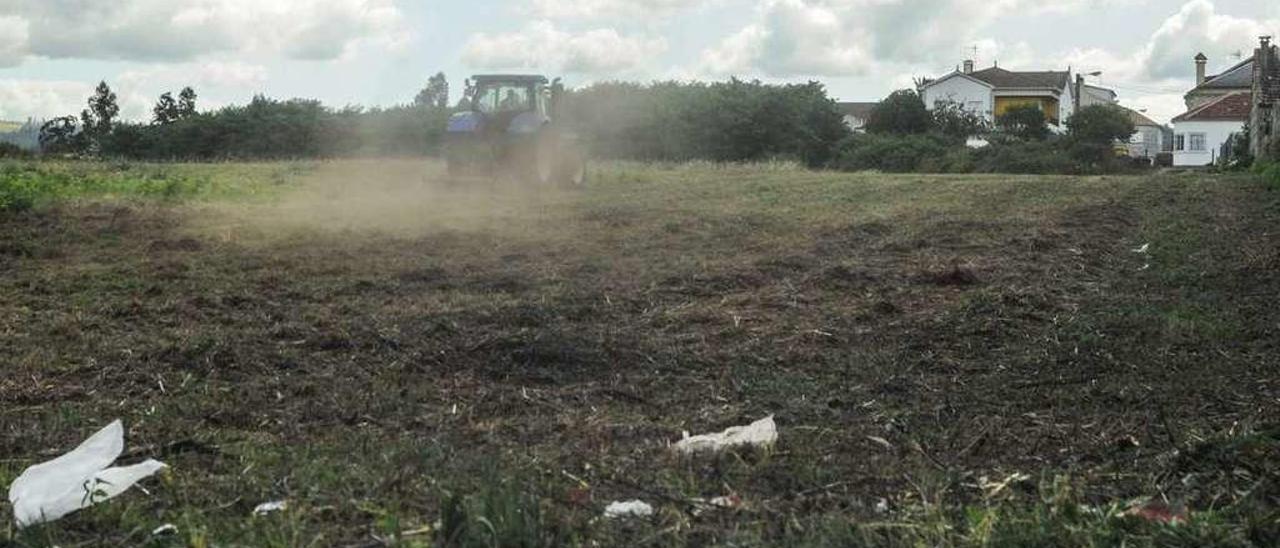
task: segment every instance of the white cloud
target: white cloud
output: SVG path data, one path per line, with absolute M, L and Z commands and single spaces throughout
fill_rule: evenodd
M 1218 13 L 1210 0 L 1190 0 L 1176 13 L 1165 20 L 1146 46 L 1138 55 L 1137 61 L 1144 67 L 1145 74 L 1152 78 L 1180 78 L 1193 74 L 1194 66 L 1192 59 L 1199 52 L 1204 52 L 1218 68 L 1226 68 L 1224 61 L 1237 52 L 1247 57 L 1256 46 L 1258 35 L 1275 35 L 1280 29 L 1280 20 L 1246 19 Z
M 771 76 L 854 76 L 867 74 L 880 64 L 935 62 L 954 59 L 963 46 L 972 43 L 987 24 L 1017 5 L 1018 0 L 761 0 L 754 22 L 702 54 L 702 70 L 716 74 L 751 72 Z
M 667 49 L 666 42 L 661 38 L 623 35 L 613 28 L 604 28 L 575 33 L 560 30 L 549 21 L 537 21 L 516 32 L 493 34 L 480 33 L 472 36 L 464 47 L 462 59 L 465 64 L 478 69 L 537 69 L 596 75 L 622 75 L 634 72 L 652 62 Z
M 84 82 L 5 79 L 0 81 L 0 119 L 18 121 L 23 121 L 30 117 L 46 119 L 80 112 L 84 108 L 86 99 L 93 92 L 93 85 Z
M 709 0 L 531 0 L 531 12 L 539 17 L 554 19 L 608 19 L 624 17 L 665 16 L 686 9 L 709 3 Z
M 0 30 L 8 30 L 13 21 L 25 23 L 29 31 L 21 41 L 0 42 L 0 61 L 5 59 L 3 52 L 8 50 L 10 58 L 29 55 L 53 58 L 77 58 L 161 61 L 188 60 L 212 53 L 235 52 L 285 56 L 300 59 L 333 59 L 364 42 L 390 47 L 404 42 L 407 34 L 402 13 L 392 0 L 199 0 L 176 2 L 168 0 L 127 0 L 112 2 L 85 0 L 0 0 L 0 23 Z
M 154 65 L 127 71 L 107 80 L 116 94 L 122 119 L 143 122 L 150 120 L 153 106 L 161 93 L 170 92 L 176 93 L 184 86 L 192 85 L 199 95 L 198 105 L 201 110 L 215 109 L 230 103 L 229 99 L 241 101 L 267 83 L 267 70 L 261 66 L 235 62 L 207 62 Z M 44 119 L 67 115 L 75 115 L 85 108 L 96 82 L 75 82 L 51 80 L 10 80 L 0 80 L 0 120 L 24 120 L 28 117 Z
M 198 62 L 177 64 L 155 65 L 124 72 L 108 82 L 118 95 L 122 118 L 137 121 L 145 121 L 151 118 L 153 106 L 161 93 L 168 92 L 177 93 L 182 87 L 192 86 L 198 94 L 198 109 L 203 110 L 216 109 L 230 103 L 227 99 L 235 99 L 242 102 L 255 92 L 262 90 L 268 79 L 267 69 L 263 66 L 237 62 Z
M 9 67 L 21 64 L 26 54 L 26 50 L 29 39 L 29 23 L 24 19 L 13 16 L 0 15 L 0 67 Z

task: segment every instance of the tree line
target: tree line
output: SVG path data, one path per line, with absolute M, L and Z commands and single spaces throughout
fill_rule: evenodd
M 989 124 L 985 118 L 956 104 L 942 104 L 929 111 L 914 90 L 895 91 L 872 110 L 863 133 L 853 133 L 821 83 L 775 85 L 734 79 L 723 82 L 602 82 L 567 92 L 557 112 L 596 158 L 671 161 L 700 160 L 723 161 L 795 160 L 811 167 L 850 170 L 929 171 L 1100 172 L 1123 168 L 1112 151 L 1114 143 L 1134 133 L 1133 125 L 1119 108 L 1087 106 L 1067 121 L 1068 133 L 1059 137 L 1050 132 L 1044 113 L 1034 107 L 1014 108 Z M 465 107 L 466 93 L 457 105 L 450 105 L 449 84 L 443 72 L 432 76 L 410 104 L 387 108 L 329 107 L 316 100 L 255 97 L 247 104 L 198 111 L 196 91 L 189 87 L 159 96 L 148 123 L 120 122 L 117 98 L 105 81 L 98 86 L 80 115 L 49 120 L 40 130 L 40 142 L 45 152 L 156 160 L 278 159 L 354 156 L 432 155 L 441 149 L 449 116 Z M 976 152 L 965 147 L 966 138 L 984 136 L 992 145 Z
M 443 72 L 431 77 L 412 103 L 385 108 L 329 107 L 310 99 L 279 100 L 257 94 L 249 103 L 200 112 L 197 92 L 191 87 L 161 94 L 152 110 L 152 119 L 147 122 L 121 121 L 118 98 L 105 81 L 99 84 L 81 114 L 50 119 L 40 127 L 38 143 L 44 153 L 152 160 L 290 159 L 353 156 L 423 155 L 436 153 L 441 145 L 448 117 L 453 111 L 448 105 L 448 84 Z

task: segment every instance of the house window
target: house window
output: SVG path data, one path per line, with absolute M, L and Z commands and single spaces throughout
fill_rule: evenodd
M 1175 134 L 1174 145 L 1174 151 L 1185 151 L 1185 134 Z
M 1189 136 L 1189 150 L 1195 152 L 1202 152 L 1206 150 L 1206 135 L 1203 133 L 1191 133 Z

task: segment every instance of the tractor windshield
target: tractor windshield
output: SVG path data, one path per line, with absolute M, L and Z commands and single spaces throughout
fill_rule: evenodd
M 484 113 L 509 112 L 515 112 L 532 110 L 532 90 L 527 86 L 496 84 L 481 87 L 477 90 L 475 98 L 475 109 Z

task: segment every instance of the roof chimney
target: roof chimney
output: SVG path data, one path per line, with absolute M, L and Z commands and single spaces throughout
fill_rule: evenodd
M 970 74 L 974 72 L 974 60 L 965 60 L 963 63 L 963 72 L 966 74 Z
M 1198 86 L 1203 84 L 1206 79 L 1206 69 L 1207 57 L 1202 53 L 1198 53 L 1195 58 L 1196 68 L 1196 85 Z

